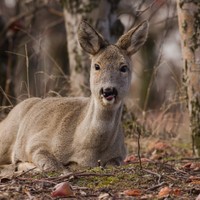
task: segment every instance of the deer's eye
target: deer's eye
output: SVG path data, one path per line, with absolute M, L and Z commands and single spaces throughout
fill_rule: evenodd
M 120 72 L 125 73 L 128 71 L 128 67 L 125 65 L 124 65 L 120 68 Z
M 100 66 L 97 64 L 94 65 L 95 70 L 100 70 Z

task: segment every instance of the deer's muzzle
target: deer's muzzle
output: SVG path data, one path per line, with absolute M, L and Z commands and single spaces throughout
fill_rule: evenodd
M 107 101 L 111 101 L 117 97 L 118 93 L 116 89 L 114 88 L 109 88 L 111 87 L 107 88 L 103 89 L 105 88 L 101 88 L 100 93 L 101 97 L 105 98 Z

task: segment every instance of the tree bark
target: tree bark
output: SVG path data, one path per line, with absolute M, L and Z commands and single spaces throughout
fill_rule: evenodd
M 199 0 L 177 0 L 177 6 L 179 25 L 179 29 L 181 37 L 182 51 L 184 65 L 183 76 L 183 80 L 187 93 L 188 106 L 190 119 L 190 132 L 192 136 L 194 151 L 200 157 L 200 4 Z

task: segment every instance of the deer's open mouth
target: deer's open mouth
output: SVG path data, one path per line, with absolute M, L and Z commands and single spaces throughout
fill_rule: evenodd
M 114 102 L 116 98 L 118 93 L 116 89 L 114 88 L 108 88 L 104 89 L 102 88 L 100 92 L 100 94 L 103 99 L 104 100 L 108 102 L 110 104 L 114 103 Z

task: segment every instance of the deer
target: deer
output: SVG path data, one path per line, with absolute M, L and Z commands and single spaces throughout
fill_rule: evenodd
M 89 24 L 85 21 L 81 21 L 77 34 L 80 45 L 85 52 L 89 54 L 91 58 L 90 77 L 90 87 L 91 93 L 90 97 L 52 97 L 44 98 L 32 97 L 21 102 L 13 108 L 5 119 L 0 124 L 0 165 L 8 164 L 31 163 L 39 169 L 44 170 L 61 171 L 72 165 L 76 165 L 82 167 L 93 167 L 98 166 L 100 161 L 102 166 L 111 165 L 120 165 L 122 164 L 127 152 L 124 140 L 124 134 L 121 119 L 124 100 L 128 93 L 131 84 L 132 68 L 131 56 L 138 51 L 145 42 L 148 34 L 148 22 L 144 21 L 136 27 L 131 29 L 119 38 L 115 44 L 111 44 Z

